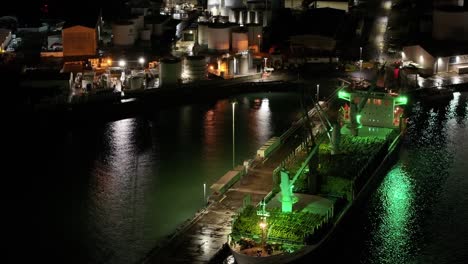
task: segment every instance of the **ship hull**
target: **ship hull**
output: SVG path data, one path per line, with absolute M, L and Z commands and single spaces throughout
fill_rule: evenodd
M 376 187 L 391 166 L 395 163 L 402 140 L 402 133 L 390 144 L 389 151 L 374 171 L 354 200 L 345 207 L 336 219 L 329 231 L 318 243 L 311 245 L 306 245 L 299 250 L 292 253 L 285 253 L 276 255 L 259 257 L 246 255 L 238 252 L 232 248 L 230 248 L 233 256 L 238 264 L 268 264 L 273 263 L 277 264 L 284 263 L 290 263 L 298 260 L 305 256 L 310 257 L 320 254 L 337 231 L 342 228 L 346 221 L 348 221 L 351 216 L 354 209 L 362 205 L 364 201 Z

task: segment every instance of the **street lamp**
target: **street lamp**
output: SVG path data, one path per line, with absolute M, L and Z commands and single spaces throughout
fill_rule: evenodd
M 145 58 L 144 57 L 140 57 L 138 60 L 139 63 L 142 67 L 145 62 Z
M 235 101 L 234 101 L 230 104 L 232 104 L 232 166 L 234 169 L 235 165 L 235 106 L 237 102 Z
M 439 70 L 438 71 L 439 67 L 439 63 L 440 65 L 442 63 L 442 59 L 439 57 L 438 59 L 437 57 L 436 66 L 435 74 L 437 74 Z
M 262 220 L 259 225 L 262 231 L 262 247 L 266 246 L 265 245 L 266 236 L 265 235 L 265 231 L 267 226 L 266 219 L 262 219 Z
M 317 84 L 317 85 L 316 100 L 318 104 L 319 101 L 319 84 Z
M 360 47 L 360 55 L 359 59 L 360 69 L 360 80 L 362 80 L 362 47 Z
M 257 35 L 258 41 L 258 52 L 260 52 L 261 40 L 261 35 L 259 34 Z
M 125 67 L 126 63 L 126 61 L 124 60 L 119 60 L 118 64 L 120 68 L 121 67 Z
M 207 201 L 206 200 L 206 183 L 203 183 L 203 187 L 204 197 L 203 195 L 204 199 L 204 204 L 202 205 L 206 205 Z

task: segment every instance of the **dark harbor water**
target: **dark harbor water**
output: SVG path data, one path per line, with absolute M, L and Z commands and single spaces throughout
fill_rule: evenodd
M 152 114 L 103 124 L 77 124 L 71 129 L 60 129 L 61 124 L 54 124 L 40 132 L 33 127 L 23 124 L 16 137 L 2 139 L 15 147 L 9 153 L 11 172 L 4 170 L 4 191 L 7 195 L 5 211 L 8 257 L 13 264 L 26 260 L 68 263 L 138 263 L 162 237 L 166 236 L 203 206 L 203 184 L 209 186 L 232 166 L 232 106 L 228 99 L 209 103 L 202 103 L 156 111 Z M 333 253 L 320 260 L 306 259 L 307 263 L 315 261 L 331 263 L 465 263 L 468 259 L 468 119 L 467 93 L 456 93 L 452 101 L 435 106 L 416 103 L 411 108 L 407 136 L 401 151 L 399 161 L 383 179 L 364 207 L 357 212 L 333 248 Z M 298 116 L 299 103 L 296 95 L 281 93 L 240 95 L 235 110 L 235 159 L 237 164 L 253 156 L 258 148 L 271 137 L 281 135 Z
M 174 232 L 176 228 L 204 206 L 204 183 L 208 195 L 210 186 L 232 167 L 233 161 L 232 131 L 233 127 L 232 106 L 230 99 L 173 107 L 142 116 L 101 124 L 75 124 L 74 128 L 65 130 L 53 127 L 29 135 L 34 143 L 30 153 L 36 164 L 33 191 L 34 197 L 23 202 L 29 216 L 34 216 L 35 220 L 24 224 L 27 228 L 24 235 L 34 234 L 40 258 L 54 262 L 83 263 L 137 263 L 164 237 Z M 235 108 L 235 164 L 241 164 L 244 160 L 254 157 L 256 150 L 273 136 L 279 136 L 290 127 L 291 123 L 300 117 L 298 95 L 285 93 L 266 93 L 238 96 Z
M 354 216 L 353 221 L 346 225 L 347 230 L 340 237 L 340 242 L 333 246 L 333 253 L 323 259 L 332 263 L 438 263 L 442 264 L 467 263 L 468 259 L 468 116 L 467 93 L 455 93 L 452 101 L 438 105 L 417 103 L 411 107 L 407 135 L 400 154 L 400 159 L 384 178 L 365 206 Z

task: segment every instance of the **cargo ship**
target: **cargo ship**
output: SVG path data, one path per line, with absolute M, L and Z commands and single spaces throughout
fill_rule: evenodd
M 231 232 L 228 239 L 228 245 L 236 262 L 240 264 L 277 263 L 288 263 L 320 251 L 338 227 L 342 225 L 346 216 L 365 199 L 366 195 L 375 188 L 376 182 L 388 169 L 395 159 L 405 128 L 404 106 L 408 101 L 406 96 L 380 89 L 375 85 L 360 89 L 349 85 L 341 87 L 337 95 L 341 107 L 339 117 L 333 129 L 327 129 L 297 148 L 292 158 L 283 162 L 273 174 L 274 184 L 273 190 L 257 205 L 246 205 L 240 209 L 233 220 Z

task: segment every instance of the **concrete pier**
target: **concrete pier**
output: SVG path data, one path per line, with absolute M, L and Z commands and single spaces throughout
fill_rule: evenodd
M 194 219 L 191 224 L 181 231 L 179 235 L 175 237 L 154 251 L 145 259 L 143 263 L 208 263 L 224 245 L 227 241 L 227 237 L 231 230 L 232 218 L 242 206 L 245 195 L 250 195 L 252 204 L 257 204 L 272 190 L 273 184 L 273 172 L 284 159 L 301 144 L 301 138 L 297 136 L 298 130 L 283 141 L 283 144 L 266 160 L 257 159 L 253 164 L 253 168 L 226 192 L 215 199 L 211 199 L 208 207 L 203 210 L 203 212 Z
M 222 250 L 227 241 L 231 228 L 233 217 L 237 214 L 239 209 L 243 206 L 245 197 L 249 195 L 251 204 L 256 205 L 272 190 L 273 184 L 273 176 L 274 170 L 298 148 L 302 144 L 304 140 L 300 134 L 303 132 L 302 127 L 306 119 L 302 118 L 280 137 L 281 144 L 269 157 L 265 159 L 257 157 L 251 165 L 248 172 L 244 175 L 226 191 L 219 195 L 215 196 L 211 196 L 208 206 L 201 211 L 189 224 L 184 227 L 172 238 L 164 242 L 144 259 L 142 263 L 216 263 L 214 259 L 217 253 Z M 314 134 L 321 133 L 321 124 L 315 108 L 308 112 L 312 123 Z M 321 103 L 322 109 L 326 111 L 327 105 Z M 331 102 L 332 95 L 328 101 Z

